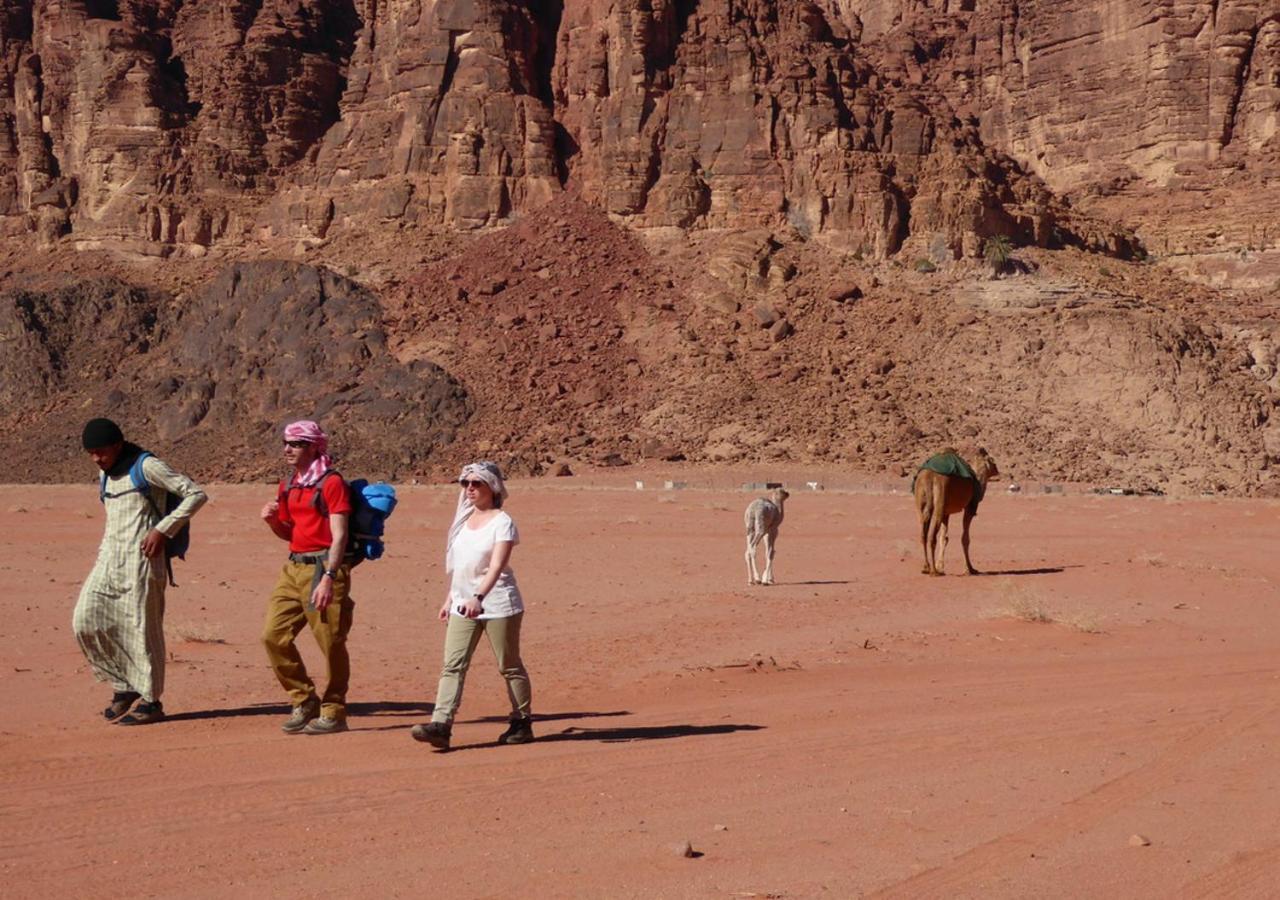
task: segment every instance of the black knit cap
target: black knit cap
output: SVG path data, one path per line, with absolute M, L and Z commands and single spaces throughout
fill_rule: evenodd
M 107 447 L 123 441 L 124 437 L 118 425 L 110 419 L 102 418 L 95 418 L 85 424 L 82 436 L 82 443 L 85 450 L 91 450 Z

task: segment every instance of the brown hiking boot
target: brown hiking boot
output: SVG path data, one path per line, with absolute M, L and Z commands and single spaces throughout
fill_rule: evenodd
M 497 740 L 499 744 L 522 744 L 532 742 L 534 738 L 531 725 L 531 717 L 512 717 L 507 730 L 499 736 Z
M 314 735 L 333 734 L 347 731 L 348 727 L 345 717 L 340 718 L 321 716 L 308 722 L 303 730 L 303 734 Z
M 302 733 L 309 723 L 320 715 L 320 705 L 317 699 L 313 698 L 293 708 L 291 715 L 281 726 L 282 731 L 288 734 Z
M 451 731 L 451 725 L 435 721 L 424 724 L 415 725 L 411 731 L 411 736 L 416 740 L 428 743 L 440 750 L 448 750 L 450 745 Z

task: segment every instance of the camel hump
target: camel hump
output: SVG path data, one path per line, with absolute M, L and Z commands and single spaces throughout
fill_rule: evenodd
M 920 466 L 922 470 L 926 469 L 942 475 L 965 478 L 977 481 L 977 476 L 971 466 L 952 448 L 947 448 L 930 457 Z

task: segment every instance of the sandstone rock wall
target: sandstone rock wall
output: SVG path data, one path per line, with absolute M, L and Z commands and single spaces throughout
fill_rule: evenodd
M 0 6 L 0 234 L 38 233 L 44 241 L 156 254 L 239 248 L 274 235 L 319 242 L 339 231 L 414 226 L 465 230 L 505 223 L 552 198 L 566 182 L 629 224 L 647 228 L 790 228 L 836 246 L 880 256 L 898 252 L 973 253 L 981 236 L 999 231 L 1036 244 L 1078 243 L 1124 251 L 1126 239 L 1066 209 L 1029 170 L 1059 191 L 1118 175 L 1168 180 L 1183 163 L 1247 157 L 1275 144 L 1280 102 L 1280 14 L 1272 0 L 804 0 L 570 0 L 535 4 L 502 0 L 5 0 Z
M 985 142 L 1012 154 L 1060 191 L 1125 173 L 1163 184 L 1175 176 L 1180 165 L 1246 157 L 1275 142 L 1280 125 L 1280 9 L 1273 0 L 900 0 L 888 3 L 869 0 L 829 0 L 828 8 L 845 23 L 858 23 L 886 69 L 899 69 L 905 77 L 926 77 L 944 90 L 962 116 L 975 116 Z

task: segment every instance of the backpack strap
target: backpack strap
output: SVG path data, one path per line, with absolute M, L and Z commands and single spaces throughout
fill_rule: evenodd
M 100 502 L 105 503 L 106 498 L 114 499 L 134 492 L 142 493 L 158 516 L 162 516 L 150 493 L 150 484 L 146 481 L 143 466 L 144 460 L 153 455 L 150 451 L 143 450 L 138 455 L 128 470 L 132 486 L 129 490 L 114 494 L 107 494 L 108 474 L 103 471 L 100 481 Z
M 148 451 L 142 451 L 130 468 L 129 473 L 133 486 L 133 490 L 143 494 L 159 519 L 163 518 L 163 514 L 157 506 L 152 495 L 149 484 L 146 480 L 143 468 L 144 460 L 153 455 Z
M 327 504 L 323 496 L 323 484 L 328 477 L 339 474 L 336 469 L 331 468 L 325 470 L 320 477 L 314 484 L 315 492 L 313 496 L 313 507 L 323 518 L 327 520 L 329 516 L 329 512 Z
M 282 481 L 278 493 L 278 498 L 281 510 L 287 513 L 289 494 L 294 490 L 301 490 L 307 487 L 314 489 L 312 504 L 313 508 L 324 518 L 328 519 L 328 507 L 323 498 L 322 484 L 331 475 L 339 474 L 336 469 L 331 468 L 325 470 L 321 475 L 312 485 L 306 486 L 296 483 L 291 475 L 288 482 Z M 292 524 L 292 520 L 285 515 L 282 519 Z

